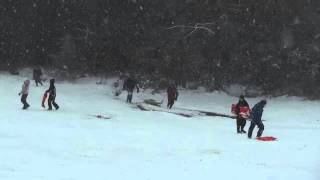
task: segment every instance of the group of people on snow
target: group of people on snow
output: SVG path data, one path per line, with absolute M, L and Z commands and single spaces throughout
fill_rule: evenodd
M 258 127 L 257 138 L 261 137 L 264 130 L 264 125 L 262 121 L 262 116 L 264 107 L 266 106 L 267 102 L 266 100 L 262 100 L 255 105 L 251 111 L 248 103 L 245 99 L 243 95 L 242 94 L 239 98 L 239 100 L 235 107 L 236 121 L 236 125 L 237 133 L 246 133 L 246 131 L 244 129 L 246 122 L 247 119 L 251 119 L 251 123 L 249 128 L 248 131 L 248 138 L 252 138 L 252 134 L 255 127 L 256 126 Z M 249 110 L 249 117 L 244 117 L 244 115 L 240 112 L 241 108 L 245 108 Z
M 247 133 L 245 130 L 246 122 L 249 119 L 251 119 L 251 123 L 249 129 L 248 128 L 248 138 L 252 138 L 252 133 L 255 127 L 256 126 L 257 126 L 259 130 L 258 129 L 257 137 L 261 137 L 262 134 L 264 130 L 264 125 L 261 118 L 262 118 L 263 110 L 267 102 L 266 100 L 262 100 L 258 103 L 250 110 L 250 107 L 248 103 L 243 95 L 241 95 L 238 102 L 235 107 L 236 121 L 236 125 L 237 133 L 241 134 L 243 133 Z M 124 81 L 122 89 L 127 91 L 127 100 L 125 100 L 129 103 L 132 103 L 132 99 L 134 90 L 136 87 L 137 93 L 139 93 L 139 89 L 138 82 L 135 77 L 127 77 Z M 170 109 L 172 108 L 179 95 L 176 85 L 174 83 L 170 83 L 170 84 L 167 89 L 167 108 Z M 247 109 L 247 116 L 243 115 L 241 111 L 243 108 Z M 117 91 L 116 92 L 116 96 L 118 96 L 121 92 Z
M 251 118 L 251 123 L 248 132 L 248 138 L 252 138 L 252 133 L 255 127 L 258 127 L 257 137 L 261 137 L 264 130 L 264 125 L 262 119 L 263 110 L 267 103 L 266 99 L 259 102 L 250 110 L 250 106 L 243 95 L 241 95 L 238 102 L 235 106 L 233 112 L 236 116 L 236 130 L 238 134 L 247 133 L 244 129 L 246 125 L 246 121 Z M 133 94 L 135 89 L 138 94 L 140 90 L 138 83 L 139 84 L 135 77 L 128 76 L 123 82 L 124 83 L 120 85 L 118 81 L 117 87 L 122 88 L 117 90 L 115 94 L 116 96 L 120 95 L 122 90 L 126 90 L 127 94 L 126 103 L 132 103 Z M 42 103 L 42 107 L 45 108 L 45 101 L 48 96 L 48 110 L 52 110 L 52 106 L 57 110 L 59 109 L 59 105 L 55 102 L 56 96 L 55 79 L 50 79 L 50 84 L 49 89 L 45 91 Z M 168 110 L 172 108 L 179 95 L 176 85 L 171 82 L 167 89 L 167 100 L 168 98 L 167 106 Z M 21 95 L 21 101 L 23 105 L 23 109 L 28 109 L 30 106 L 27 101 L 28 93 L 29 95 L 30 80 L 25 80 L 20 91 L 19 96 Z M 43 85 L 41 78 L 42 72 L 40 68 L 38 68 L 33 70 L 33 78 L 35 81 L 36 87 L 38 84 Z M 245 109 L 246 116 L 242 113 L 243 109 Z
M 115 95 L 118 96 L 121 94 L 122 90 L 128 91 L 127 92 L 127 97 L 126 102 L 128 103 L 132 103 L 133 94 L 135 89 L 138 94 L 140 90 L 138 80 L 134 77 L 128 76 L 124 81 L 123 83 L 119 80 L 117 81 L 115 86 L 117 87 L 116 92 L 115 90 Z M 176 101 L 177 101 L 179 94 L 175 84 L 171 82 L 167 89 L 167 100 L 168 98 L 167 108 L 170 109 L 172 108 L 175 102 Z M 121 84 L 124 84 L 122 85 L 122 89 L 121 87 Z
M 47 97 L 48 95 L 48 110 L 52 110 L 52 106 L 54 106 L 57 111 L 59 109 L 59 105 L 55 102 L 56 96 L 55 79 L 50 79 L 50 85 L 48 90 L 46 90 L 44 95 L 42 103 L 42 107 L 45 108 L 45 104 L 44 104 Z M 21 95 L 21 101 L 23 105 L 23 108 L 21 109 L 25 110 L 29 108 L 30 106 L 27 101 L 27 98 L 29 94 L 30 82 L 30 80 L 25 80 L 22 86 L 22 88 L 19 94 L 20 97 Z M 42 73 L 41 69 L 34 69 L 33 73 L 33 77 L 37 86 L 39 85 L 37 84 L 43 85 L 42 82 L 41 77 Z

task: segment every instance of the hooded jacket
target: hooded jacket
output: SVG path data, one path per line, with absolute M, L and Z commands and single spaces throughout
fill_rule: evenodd
M 34 69 L 33 72 L 33 79 L 36 80 L 41 78 L 42 72 L 40 68 L 36 68 L 38 69 Z
M 133 91 L 135 87 L 136 89 L 137 87 L 137 91 L 139 91 L 138 83 L 137 80 L 134 79 L 130 77 L 124 82 L 123 87 L 123 89 L 130 91 Z
M 22 84 L 22 89 L 20 93 L 20 94 L 24 94 L 25 95 L 29 93 L 29 90 L 30 80 L 25 80 L 23 86 Z
M 56 97 L 56 91 L 55 84 L 54 86 L 55 80 L 53 79 L 50 80 L 50 85 L 48 90 L 45 92 L 50 94 L 48 95 L 50 96 Z
M 179 95 L 179 94 L 176 87 L 173 85 L 172 85 L 168 87 L 167 90 L 168 99 L 177 99 Z
M 256 123 L 260 123 L 261 121 L 262 116 L 263 112 L 263 107 L 264 109 L 265 103 L 262 101 L 258 103 L 253 107 L 251 114 L 252 121 Z
M 248 102 L 244 99 L 240 100 L 239 101 L 236 105 L 236 114 L 239 115 L 240 111 L 240 107 L 249 107 L 249 106 Z

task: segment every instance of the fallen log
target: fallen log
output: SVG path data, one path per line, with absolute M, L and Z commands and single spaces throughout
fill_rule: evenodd
M 179 112 L 175 112 L 169 111 L 158 109 L 148 108 L 146 107 L 142 104 L 138 104 L 135 106 L 139 107 L 137 108 L 143 111 L 152 111 L 163 112 L 177 115 L 189 118 L 194 116 L 191 114 Z
M 201 114 L 206 116 L 223 117 L 227 118 L 236 119 L 237 116 L 233 115 L 231 115 L 220 113 L 207 111 L 194 109 L 180 108 L 173 108 L 175 109 L 187 111 L 191 112 L 195 112 L 199 113 L 199 115 Z M 145 102 L 143 103 L 147 103 L 146 104 L 158 107 L 162 107 L 161 106 L 162 103 L 157 101 L 153 99 L 147 99 L 143 101 Z M 248 118 L 248 119 L 245 120 L 251 121 L 252 120 Z M 266 121 L 264 120 L 263 120 L 261 121 Z

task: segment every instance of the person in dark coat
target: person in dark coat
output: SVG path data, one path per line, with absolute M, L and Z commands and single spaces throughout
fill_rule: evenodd
M 236 111 L 237 119 L 236 117 L 237 123 L 237 133 L 246 133 L 246 130 L 245 132 L 244 128 L 246 124 L 246 119 L 240 115 L 240 108 L 243 107 L 248 107 L 249 109 L 249 105 L 245 99 L 243 95 L 241 95 L 239 99 L 239 101 L 236 105 Z
M 42 84 L 43 86 L 41 78 L 42 74 L 42 72 L 41 68 L 35 68 L 33 71 L 33 78 L 35 81 L 37 87 L 39 83 L 42 87 Z
M 51 79 L 50 81 L 50 85 L 48 91 L 47 89 L 46 94 L 49 94 L 48 103 L 48 110 L 52 110 L 52 105 L 54 106 L 57 111 L 59 108 L 58 104 L 55 101 L 56 95 L 55 80 L 56 79 Z M 44 104 L 43 105 L 44 107 Z
M 173 84 L 171 84 L 167 89 L 168 102 L 167 107 L 169 109 L 171 109 L 174 104 L 174 103 L 178 98 L 179 94 L 175 85 Z
M 137 93 L 139 93 L 139 88 L 137 80 L 131 77 L 130 77 L 126 79 L 123 85 L 123 89 L 126 90 L 127 90 L 128 94 L 127 97 L 127 101 L 128 103 L 132 103 L 133 92 L 135 88 L 137 89 Z
M 266 100 L 262 100 L 254 106 L 251 113 L 251 117 L 252 119 L 250 127 L 249 126 L 248 138 L 250 138 L 252 137 L 252 133 L 255 126 L 258 126 L 259 129 L 257 133 L 257 138 L 261 137 L 262 134 L 264 130 L 264 124 L 262 123 L 262 119 L 263 109 L 267 103 L 267 101 Z
M 23 108 L 21 109 L 25 109 L 24 110 L 30 107 L 31 106 L 27 103 L 27 99 L 29 92 L 29 90 L 30 80 L 28 80 L 24 81 L 24 84 L 23 84 L 21 92 L 19 93 L 19 97 L 21 94 L 21 101 L 23 104 Z

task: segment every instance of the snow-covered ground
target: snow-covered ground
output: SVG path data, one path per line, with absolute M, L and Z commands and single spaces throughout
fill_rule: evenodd
M 97 86 L 94 80 L 82 80 L 75 83 L 57 82 L 57 102 L 60 106 L 61 110 L 49 112 L 41 108 L 41 101 L 43 93 L 48 86 L 36 87 L 32 81 L 29 98 L 30 109 L 26 111 L 21 110 L 19 93 L 24 77 L 10 76 L 3 73 L 0 76 L 0 180 L 8 180 L 139 180 L 176 180 L 180 179 L 201 180 L 211 180 L 215 179 L 234 180 L 320 180 L 320 102 L 285 97 L 269 99 L 263 118 L 266 119 L 264 136 L 270 135 L 280 138 L 274 142 L 261 142 L 236 133 L 235 121 L 227 118 L 213 117 L 199 117 L 187 118 L 163 112 L 142 112 L 125 103 L 125 93 L 116 100 L 112 94 L 111 84 Z M 207 110 L 225 113 L 229 113 L 231 103 L 237 102 L 237 98 L 231 97 L 221 93 L 209 93 L 193 91 L 183 91 L 175 107 L 180 107 Z M 163 95 L 151 95 L 148 90 L 134 97 L 135 102 L 147 98 L 162 99 Z M 110 120 L 98 119 L 92 116 L 97 114 L 112 116 Z M 260 99 L 248 99 L 251 106 Z

